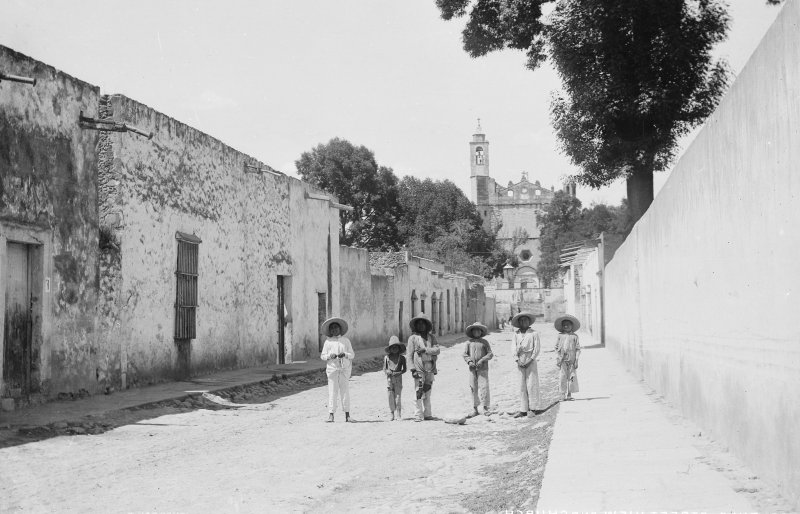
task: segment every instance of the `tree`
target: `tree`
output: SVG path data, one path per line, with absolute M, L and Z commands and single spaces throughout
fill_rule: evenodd
M 545 287 L 550 287 L 551 282 L 557 278 L 560 270 L 560 254 L 562 249 L 566 244 L 581 240 L 582 238 L 576 228 L 581 216 L 581 202 L 576 198 L 562 191 L 558 191 L 542 213 L 537 215 L 537 222 L 540 227 L 540 259 L 537 265 L 537 274 L 543 283 Z
M 541 246 L 541 257 L 536 271 L 547 288 L 558 275 L 560 268 L 560 256 L 564 247 L 572 243 L 584 242 L 590 245 L 596 244 L 601 233 L 605 233 L 605 255 L 606 263 L 613 257 L 614 253 L 624 240 L 633 225 L 624 199 L 620 206 L 610 206 L 602 204 L 596 204 L 584 209 L 579 200 L 563 192 L 558 192 L 553 200 L 537 218 L 541 228 L 540 242 Z
M 340 243 L 372 250 L 382 250 L 397 249 L 401 242 L 398 232 L 398 222 L 401 216 L 398 194 L 398 180 L 391 169 L 377 164 L 373 152 L 363 146 L 355 146 L 346 140 L 335 138 L 325 144 L 321 144 L 308 152 L 304 152 L 295 163 L 299 175 L 305 180 L 336 196 L 340 202 L 353 207 L 353 212 L 341 211 L 340 222 Z
M 727 75 L 724 63 L 712 60 L 711 48 L 727 35 L 728 18 L 721 0 L 564 0 L 557 2 L 548 26 L 542 22 L 543 0 L 435 0 L 444 20 L 467 15 L 469 19 L 463 33 L 464 48 L 473 58 L 506 48 L 526 50 L 528 58 L 527 66 L 534 70 L 544 61 L 547 50 L 563 82 L 566 95 L 555 98 L 551 108 L 553 124 L 565 152 L 579 169 L 576 179 L 583 184 L 598 188 L 622 177 L 626 178 L 630 205 L 634 219 L 639 219 L 653 199 L 652 172 L 665 169 L 674 156 L 678 139 L 710 114 L 725 88 Z
M 724 62 L 716 61 L 711 56 L 712 47 L 726 37 L 729 20 L 722 1 L 706 0 L 696 2 L 667 0 L 571 0 L 559 2 L 551 18 L 552 24 L 548 30 L 549 49 L 567 95 L 556 97 L 551 108 L 553 124 L 565 152 L 580 170 L 576 178 L 579 182 L 592 187 L 601 187 L 620 177 L 626 177 L 628 198 L 633 217 L 638 220 L 653 200 L 653 173 L 667 169 L 674 158 L 679 139 L 711 114 L 726 87 L 728 73 Z
M 398 232 L 412 253 L 423 257 L 437 259 L 455 268 L 485 276 L 491 276 L 497 268 L 497 259 L 501 258 L 497 251 L 495 235 L 487 233 L 483 228 L 483 222 L 475 206 L 454 183 L 448 180 L 443 181 L 421 180 L 415 177 L 405 176 L 399 184 L 399 196 L 403 211 Z

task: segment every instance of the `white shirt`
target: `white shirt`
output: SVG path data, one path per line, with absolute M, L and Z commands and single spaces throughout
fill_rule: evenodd
M 344 371 L 349 376 L 352 369 L 352 360 L 354 357 L 354 352 L 350 340 L 342 336 L 330 336 L 325 341 L 321 355 L 321 359 L 327 361 L 326 372 L 328 373 Z M 342 358 L 337 358 L 329 359 L 331 356 L 340 354 L 343 353 L 346 355 Z
M 538 333 L 529 327 L 526 332 L 522 333 L 519 329 L 515 331 L 513 339 L 517 362 L 521 366 L 525 366 L 538 357 L 541 347 Z

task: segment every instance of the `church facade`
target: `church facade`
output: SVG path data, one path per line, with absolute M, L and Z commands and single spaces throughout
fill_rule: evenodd
M 540 256 L 540 229 L 537 222 L 537 213 L 542 212 L 555 196 L 555 187 L 546 188 L 537 180 L 531 180 L 526 172 L 522 172 L 519 182 L 509 181 L 506 186 L 499 185 L 490 175 L 490 158 L 489 143 L 479 124 L 469 144 L 471 179 L 471 198 L 483 220 L 485 230 L 493 232 L 497 230 L 497 237 L 506 249 L 514 253 L 520 262 L 515 272 L 516 282 L 523 287 L 540 287 L 536 269 Z M 565 190 L 574 195 L 574 185 L 565 186 Z

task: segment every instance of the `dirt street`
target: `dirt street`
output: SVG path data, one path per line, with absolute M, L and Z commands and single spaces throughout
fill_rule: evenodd
M 472 512 L 535 508 L 556 412 L 557 390 L 553 348 L 556 333 L 549 324 L 535 324 L 542 337 L 543 349 L 539 362 L 543 414 L 515 420 L 506 413 L 517 410 L 517 376 L 510 348 L 511 331 L 489 334 L 495 356 L 490 368 L 492 402 L 499 414 L 471 418 L 462 426 L 437 421 L 412 422 L 414 392 L 410 375 L 404 375 L 403 421 L 390 422 L 384 374 L 378 371 L 351 377 L 351 413 L 356 423 L 345 423 L 340 411 L 334 424 L 325 424 L 327 391 L 324 384 L 279 397 L 256 399 L 241 409 L 180 411 L 122 426 L 99 435 L 66 436 L 0 449 L 0 512 L 214 512 L 341 511 Z M 442 350 L 432 396 L 433 414 L 438 418 L 460 417 L 471 411 L 467 366 L 461 357 L 462 343 Z

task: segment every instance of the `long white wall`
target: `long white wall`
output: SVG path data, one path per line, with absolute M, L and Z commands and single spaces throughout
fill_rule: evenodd
M 800 252 L 800 0 L 789 1 L 717 109 L 678 164 L 663 189 L 607 268 L 607 342 L 633 371 L 696 422 L 723 440 L 760 475 L 773 480 L 800 509 L 800 325 L 800 274 L 796 263 Z

